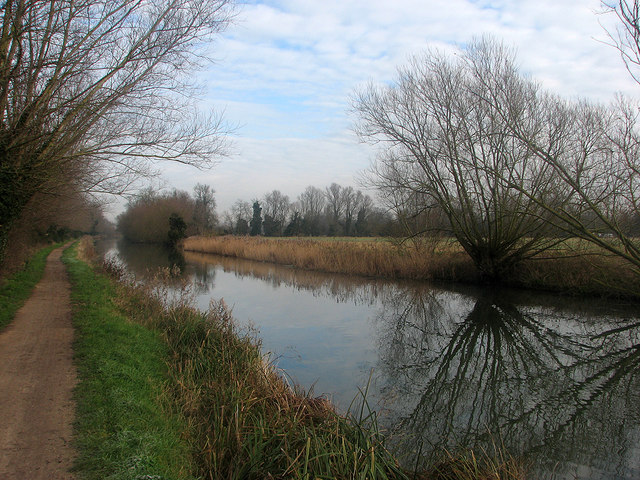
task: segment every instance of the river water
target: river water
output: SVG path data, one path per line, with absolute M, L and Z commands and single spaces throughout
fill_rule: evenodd
M 105 246 L 106 255 L 119 260 L 140 279 L 152 269 L 175 262 L 182 265 L 183 276 L 191 282 L 198 307 L 206 310 L 211 300 L 224 299 L 239 324 L 257 329 L 263 350 L 291 382 L 330 398 L 344 413 L 365 389 L 368 404 L 377 411 L 390 445 L 407 464 L 430 463 L 441 449 L 465 446 L 491 450 L 493 444 L 502 444 L 507 451 L 528 458 L 534 466 L 534 478 L 565 479 L 640 479 L 640 307 L 611 300 L 575 299 L 519 290 L 435 286 L 424 283 L 387 281 L 298 270 L 284 266 L 192 253 L 172 258 L 160 247 L 136 246 L 121 242 Z

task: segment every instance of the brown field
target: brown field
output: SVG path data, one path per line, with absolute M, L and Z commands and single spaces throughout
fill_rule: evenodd
M 245 259 L 289 265 L 304 269 L 392 279 L 437 280 L 477 283 L 481 279 L 472 262 L 457 242 L 449 240 L 404 242 L 371 238 L 329 238 L 319 237 L 281 238 L 217 236 L 213 237 L 190 237 L 184 240 L 183 247 L 185 251 L 208 253 Z M 506 285 L 554 291 L 572 295 L 591 295 L 640 298 L 640 274 L 621 259 L 603 253 L 591 245 L 573 239 L 565 242 L 542 256 L 523 262 L 502 281 Z

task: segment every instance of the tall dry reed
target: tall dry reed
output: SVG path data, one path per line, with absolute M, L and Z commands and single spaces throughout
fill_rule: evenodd
M 331 238 L 278 238 L 219 236 L 215 237 L 192 237 L 185 239 L 183 247 L 185 251 L 206 253 L 293 266 L 297 268 L 335 273 L 394 279 L 425 280 L 440 280 L 470 283 L 480 282 L 480 277 L 470 258 L 456 241 L 441 239 L 437 243 L 426 241 L 401 242 L 369 239 Z M 500 283 L 505 285 L 552 291 L 573 295 L 591 295 L 640 298 L 640 274 L 621 259 L 607 254 L 598 248 L 575 239 L 567 239 L 556 248 L 534 258 L 523 261 L 505 274 Z
M 417 248 L 413 245 L 394 244 L 390 242 L 366 240 L 355 241 L 336 239 L 279 239 L 247 237 L 223 236 L 221 237 L 190 237 L 185 240 L 183 246 L 184 250 L 215 254 L 259 261 L 271 262 L 293 266 L 299 268 L 329 272 L 351 274 L 374 277 L 416 279 L 428 279 L 432 277 L 431 273 L 435 255 L 426 249 Z

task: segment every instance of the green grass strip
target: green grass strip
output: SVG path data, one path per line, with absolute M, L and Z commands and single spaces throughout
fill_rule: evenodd
M 43 276 L 47 258 L 51 251 L 59 245 L 50 245 L 40 250 L 29 259 L 26 263 L 24 269 L 9 277 L 0 283 L 0 332 L 14 319 L 16 313 L 24 304 L 31 295 L 33 289 Z
M 65 252 L 63 256 L 72 284 L 72 300 L 74 304 L 74 325 L 76 329 L 75 359 L 79 375 L 79 383 L 76 390 L 77 411 L 76 420 L 76 444 L 79 454 L 75 467 L 78 477 L 84 479 L 190 479 L 191 457 L 185 442 L 181 439 L 182 425 L 176 416 L 170 414 L 163 399 L 167 378 L 166 356 L 168 348 L 158 333 L 128 321 L 114 301 L 118 294 L 118 288 L 108 278 L 96 274 L 86 263 L 76 259 L 75 246 Z

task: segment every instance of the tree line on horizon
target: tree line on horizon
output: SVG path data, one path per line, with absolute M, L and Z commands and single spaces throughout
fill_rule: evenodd
M 324 188 L 310 185 L 292 202 L 289 197 L 278 190 L 274 190 L 253 201 L 238 200 L 222 215 L 219 231 L 223 233 L 240 235 L 289 236 L 395 236 L 401 233 L 393 215 L 375 204 L 370 196 L 350 186 L 344 186 L 334 183 Z
M 215 191 L 208 185 L 197 184 L 192 194 L 178 190 L 162 192 L 147 188 L 130 200 L 123 213 L 117 217 L 117 230 L 129 241 L 140 243 L 170 243 L 171 222 L 184 222 L 183 236 L 218 234 L 277 236 L 400 236 L 404 234 L 401 224 L 394 215 L 375 205 L 371 197 L 352 187 L 333 183 L 325 189 L 309 185 L 294 201 L 276 189 L 251 202 L 238 200 L 219 217 L 216 211 Z

